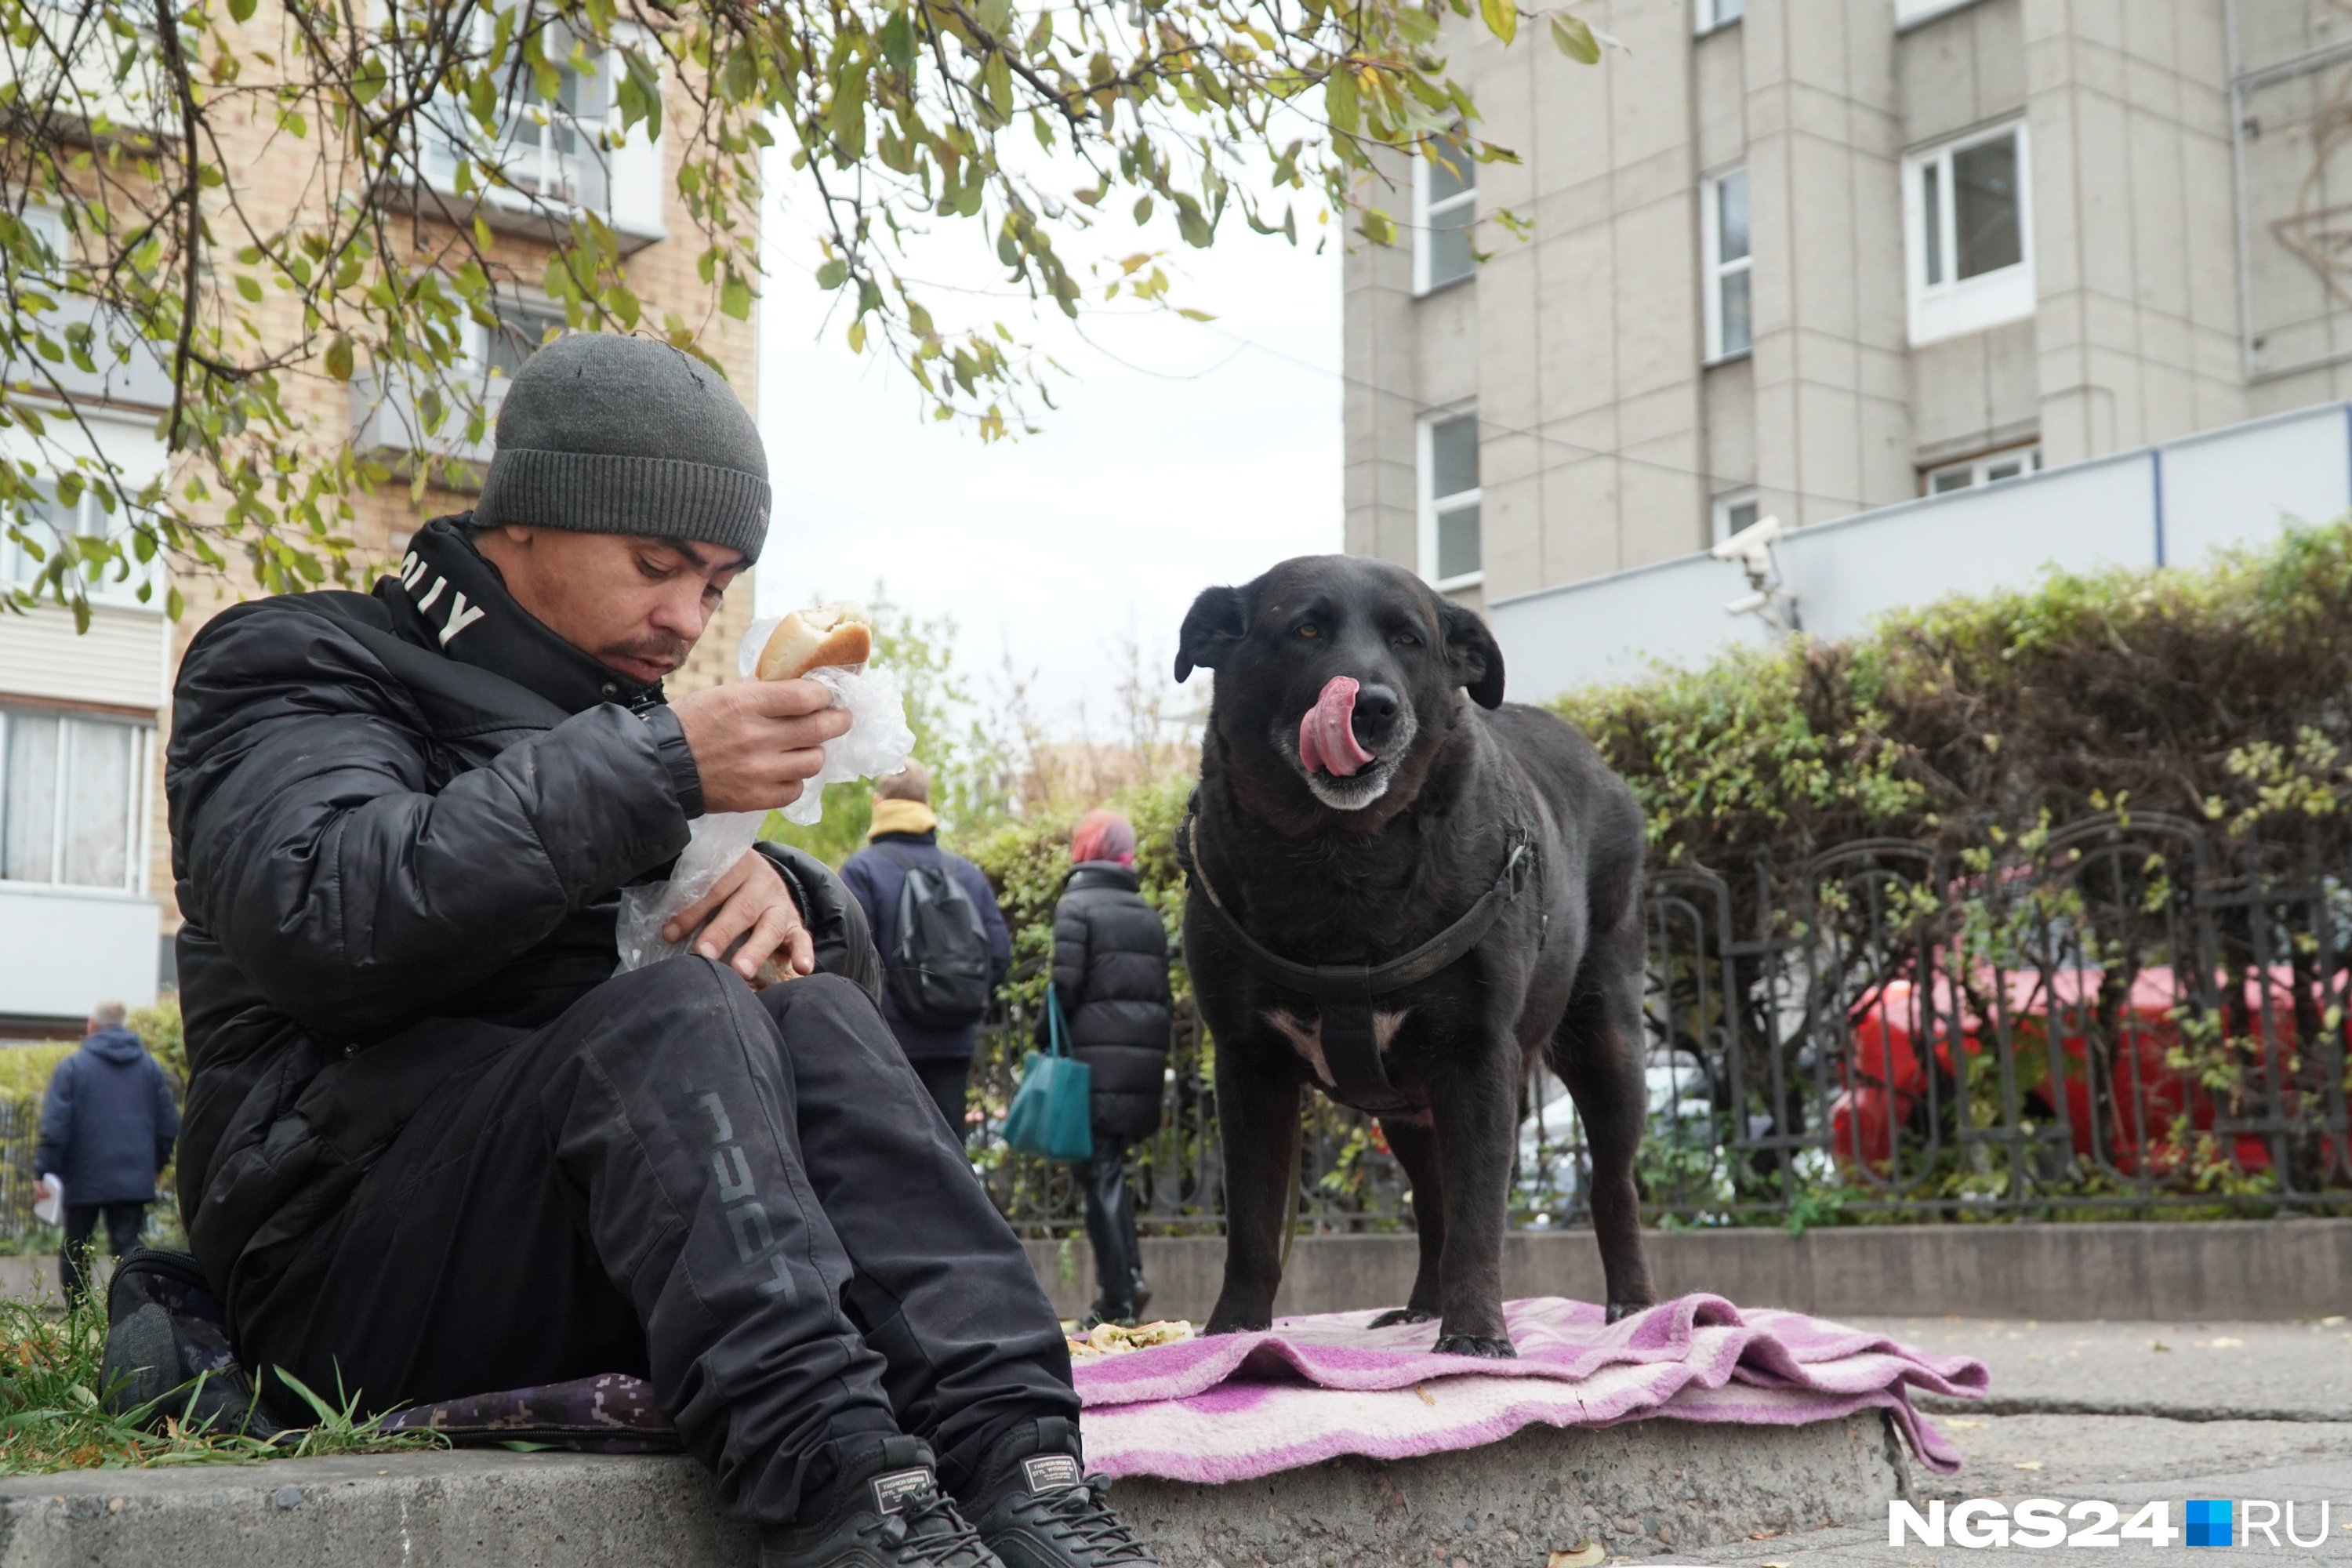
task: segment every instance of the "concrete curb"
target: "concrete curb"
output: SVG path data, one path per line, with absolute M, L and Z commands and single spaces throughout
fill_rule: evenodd
M 2345 1310 L 2345 1280 L 2352 1279 L 2352 1219 L 2292 1218 L 2280 1220 L 1832 1227 L 1793 1235 L 1774 1228 L 1647 1233 L 1650 1266 L 1663 1294 L 1710 1291 L 1745 1306 L 1778 1307 L 1828 1317 L 1973 1317 L 2043 1319 L 2295 1321 Z M 1276 1308 L 1281 1314 L 1397 1306 L 1408 1296 L 1419 1258 L 1414 1236 L 1299 1237 Z M 1549 1295 L 1599 1301 L 1604 1283 L 1590 1231 L 1511 1232 L 1502 1259 L 1506 1297 Z M 1222 1280 L 1223 1238 L 1146 1238 L 1143 1268 L 1155 1290 L 1150 1315 L 1204 1320 Z M 1037 1273 L 1065 1317 L 1082 1315 L 1095 1296 L 1090 1250 L 1083 1240 L 1027 1242 Z
M 1207 1487 L 1138 1479 L 1115 1486 L 1112 1499 L 1170 1568 L 1253 1568 L 1274 1563 L 1361 1568 L 1436 1560 L 1468 1568 L 1516 1568 L 1586 1537 L 1634 1555 L 1745 1539 L 1752 1533 L 1874 1520 L 1909 1484 L 1898 1442 L 1881 1415 L 1874 1413 L 1796 1428 L 1761 1428 L 1653 1421 L 1597 1432 L 1536 1427 L 1480 1449 L 1390 1463 L 1346 1458 L 1252 1482 Z M 0 1568 L 163 1568 L 187 1564 L 296 1568 L 320 1563 L 397 1568 L 747 1568 L 757 1559 L 754 1531 L 720 1519 L 708 1478 L 692 1460 L 477 1451 L 27 1477 L 0 1482 Z

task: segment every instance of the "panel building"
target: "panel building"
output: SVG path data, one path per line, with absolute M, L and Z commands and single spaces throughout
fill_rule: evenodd
M 2352 374 L 2352 5 L 2343 0 L 1608 0 L 1580 12 L 1626 45 L 1583 68 L 1545 46 L 1503 49 L 1473 23 L 1451 22 L 1452 62 L 1486 118 L 1474 129 L 1519 162 L 1399 161 L 1372 201 L 1409 223 L 1410 245 L 1358 250 L 1346 260 L 1347 548 L 1403 562 L 1465 601 L 1489 604 L 1690 554 L 1766 513 L 1800 525 L 1986 486 L 2347 395 Z M 1522 242 L 1496 219 L 1502 211 L 1532 226 Z

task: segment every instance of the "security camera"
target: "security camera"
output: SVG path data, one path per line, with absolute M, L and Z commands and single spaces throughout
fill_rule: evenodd
M 1720 561 L 1752 559 L 1761 556 L 1786 529 L 1778 515 L 1768 515 L 1728 537 L 1710 549 L 1709 555 Z

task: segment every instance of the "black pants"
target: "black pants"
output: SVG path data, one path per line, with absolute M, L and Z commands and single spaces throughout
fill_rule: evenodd
M 912 1063 L 924 1087 L 933 1100 L 959 1145 L 964 1142 L 968 1129 L 967 1120 L 970 1058 L 923 1058 Z
M 728 969 L 688 956 L 614 978 L 560 1017 L 456 1075 L 404 1128 L 335 1216 L 278 1257 L 257 1259 L 231 1304 L 240 1353 L 256 1368 L 283 1365 L 320 1393 L 356 1393 L 364 1410 L 620 1371 L 647 1377 L 688 1450 L 710 1468 L 730 1512 L 769 1523 L 788 1521 L 837 1458 L 897 1430 L 929 1439 L 950 1488 L 966 1485 L 996 1432 L 1021 1417 L 1077 1415 L 1065 1340 L 1023 1250 L 987 1197 L 870 999 L 851 982 L 820 974 L 753 994 Z
M 81 1300 L 88 1284 L 82 1265 L 95 1229 L 102 1215 L 110 1253 L 120 1259 L 139 1245 L 148 1205 L 146 1202 L 130 1201 L 96 1205 L 68 1204 L 63 1206 L 64 1238 L 59 1257 L 59 1275 L 62 1292 L 69 1303 Z
M 1134 1195 L 1128 1171 L 1130 1145 L 1105 1142 L 1097 1133 L 1096 1155 L 1073 1167 L 1083 1194 L 1087 1235 L 1095 1255 L 1100 1293 L 1095 1310 L 1107 1319 L 1130 1318 L 1138 1312 L 1144 1286 Z

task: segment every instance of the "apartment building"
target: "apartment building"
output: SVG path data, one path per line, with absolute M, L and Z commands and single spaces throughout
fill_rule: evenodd
M 1453 21 L 1451 62 L 1486 117 L 1475 130 L 1520 161 L 1396 163 L 1372 200 L 1410 223 L 1411 244 L 1358 250 L 1346 260 L 1347 548 L 1406 563 L 1465 601 L 1489 604 L 1687 554 L 1769 513 L 1800 525 L 2000 481 L 2346 396 L 2352 375 L 2352 0 L 1607 0 L 1580 11 L 1627 46 L 1584 68 L 1541 46 L 1502 49 L 1473 22 Z M 1503 210 L 1532 225 L 1524 243 L 1494 219 Z
M 136 581 L 110 583 L 95 593 L 86 632 L 60 608 L 0 616 L 0 1036 L 55 1033 L 104 997 L 145 1004 L 173 981 L 169 941 L 176 923 L 160 772 L 169 725 L 169 688 L 179 654 L 212 614 L 249 592 L 247 579 L 181 576 L 188 609 L 175 624 L 163 616 L 160 591 L 140 603 Z M 748 404 L 754 395 L 754 324 L 724 320 L 695 266 L 698 248 L 676 193 L 677 147 L 637 132 L 608 147 L 620 122 L 598 74 L 564 69 L 552 97 L 524 78 L 507 109 L 501 157 L 520 189 L 459 194 L 454 150 L 470 133 L 457 112 L 429 117 L 422 185 L 398 198 L 422 240 L 437 226 L 485 217 L 494 233 L 493 272 L 500 282 L 499 326 L 474 328 L 468 360 L 457 374 L 495 404 L 505 379 L 563 319 L 535 287 L 561 230 L 591 212 L 609 225 L 628 254 L 628 281 L 655 321 L 669 310 L 703 326 L 703 341 Z M 406 481 L 425 458 L 456 457 L 478 477 L 489 444 L 467 445 L 459 419 L 429 435 L 415 416 L 417 387 L 378 384 L 364 369 L 349 384 L 320 374 L 295 375 L 289 395 L 329 441 L 346 439 L 388 458 L 401 480 L 361 500 L 353 537 L 368 571 L 394 563 L 423 521 L 469 506 L 468 489 L 433 484 L 414 500 Z M 161 365 L 147 361 L 89 374 L 67 367 L 66 390 L 105 452 L 135 478 L 161 471 L 170 459 L 154 430 L 172 392 Z M 312 165 L 299 156 L 262 154 L 266 128 L 257 123 L 238 174 L 243 199 L 290 215 L 314 195 Z M 731 672 L 732 647 L 751 618 L 751 585 L 740 584 L 673 689 L 706 685 Z M 94 532 L 117 524 L 89 501 L 51 510 L 49 529 Z M 0 540 L 0 574 L 28 583 L 38 568 L 31 553 Z M 18 431 L 0 429 L 0 458 L 33 456 Z M 669 124 L 691 124 L 691 102 L 673 83 Z M 142 111 L 131 82 L 117 119 Z M 275 27 L 267 5 L 250 27 Z M 68 256 L 61 229 L 51 248 Z

